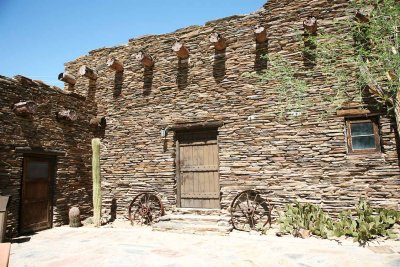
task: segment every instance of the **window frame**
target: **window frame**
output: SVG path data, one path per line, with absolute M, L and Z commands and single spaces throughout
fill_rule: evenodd
M 347 148 L 348 154 L 365 154 L 380 153 L 381 151 L 381 147 L 379 125 L 379 118 L 377 117 L 367 117 L 361 118 L 358 117 L 354 118 L 346 118 L 346 134 Z M 353 149 L 352 141 L 351 126 L 352 124 L 356 124 L 358 123 L 372 123 L 373 127 L 373 131 L 375 143 L 375 148 L 365 149 Z

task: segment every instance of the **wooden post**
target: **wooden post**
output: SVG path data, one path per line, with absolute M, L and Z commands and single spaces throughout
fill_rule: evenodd
M 63 72 L 65 73 L 60 73 L 58 76 L 58 80 L 65 82 L 73 86 L 74 85 L 76 84 L 76 80 L 74 76 L 73 76 L 67 72 Z
M 214 44 L 215 49 L 221 51 L 219 50 L 224 50 L 227 46 L 225 38 L 224 38 L 218 33 L 211 33 L 209 37 L 210 42 Z
M 104 117 L 93 117 L 90 121 L 89 123 L 92 128 L 104 128 L 106 125 L 106 118 Z
M 400 137 L 400 88 L 399 88 L 396 93 L 396 94 L 395 98 L 393 102 L 394 102 L 394 112 L 396 123 L 396 127 L 397 133 Z
M 151 56 L 146 53 L 143 51 L 139 51 L 135 56 L 136 60 L 141 61 L 144 66 L 149 68 L 153 66 L 154 65 L 154 61 Z
M 374 8 L 374 6 L 370 5 L 368 5 L 362 8 L 357 10 L 355 14 L 355 17 L 358 22 L 363 23 L 368 23 L 370 19 L 369 20 L 370 15 Z
M 14 104 L 13 109 L 12 109 L 15 114 L 19 116 L 26 116 L 30 115 L 35 114 L 37 109 L 37 105 L 35 102 L 31 101 L 24 101 L 26 102 L 21 102 Z
M 179 59 L 187 59 L 189 56 L 189 50 L 178 40 L 177 40 L 172 47 L 172 49 L 177 55 Z
M 266 30 L 263 26 L 259 25 L 256 25 L 254 28 L 255 38 L 256 36 L 256 42 L 259 43 L 264 43 L 267 39 L 267 35 Z
M 356 20 L 362 23 L 366 23 L 370 21 L 369 20 L 368 15 L 364 14 L 363 14 L 361 10 L 357 10 L 355 14 L 355 16 Z
M 92 80 L 96 80 L 97 79 L 97 75 L 95 71 L 84 65 L 79 68 L 79 72 L 78 73 L 82 76 L 83 76 Z
M 58 120 L 75 121 L 77 120 L 77 113 L 73 110 L 62 110 L 56 113 L 56 117 Z
M 115 71 L 120 72 L 124 70 L 123 64 L 114 58 L 109 58 L 106 63 L 108 67 Z
M 317 19 L 314 17 L 309 17 L 303 22 L 303 26 L 306 31 L 311 34 L 315 34 L 317 30 Z

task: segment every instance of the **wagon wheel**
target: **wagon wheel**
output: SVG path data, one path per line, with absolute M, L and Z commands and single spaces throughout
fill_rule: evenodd
M 258 223 L 262 222 L 264 227 L 268 222 L 271 223 L 271 208 L 267 200 L 262 198 L 260 191 L 251 190 L 247 190 L 238 194 L 234 199 L 231 205 L 231 219 L 233 227 L 238 230 L 247 231 L 253 230 Z
M 164 215 L 164 208 L 161 201 L 159 197 L 151 193 L 140 193 L 133 199 L 129 206 L 129 219 L 132 224 L 137 224 L 144 225 L 142 224 L 150 225 L 153 223 L 158 222 L 160 217 Z

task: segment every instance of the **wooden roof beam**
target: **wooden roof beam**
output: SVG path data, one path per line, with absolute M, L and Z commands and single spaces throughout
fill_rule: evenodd
M 109 58 L 106 63 L 107 66 L 111 69 L 117 72 L 122 72 L 124 69 L 123 64 L 121 62 L 114 58 Z
M 140 61 L 145 67 L 150 68 L 154 66 L 154 61 L 152 57 L 148 54 L 142 50 L 135 55 L 136 60 Z
M 178 40 L 173 44 L 172 49 L 176 54 L 179 59 L 183 60 L 189 58 L 189 50 L 185 47 L 183 43 Z
M 97 78 L 97 74 L 96 72 L 85 65 L 84 65 L 80 67 L 78 72 L 79 74 L 80 75 L 87 78 L 92 80 L 96 80 Z
M 267 39 L 267 34 L 266 30 L 263 26 L 259 25 L 255 25 L 257 26 L 254 26 L 254 33 L 256 38 L 256 42 L 259 43 L 264 43 Z
M 67 83 L 72 86 L 76 84 L 76 80 L 75 77 L 67 72 L 63 72 L 65 73 L 60 73 L 58 76 L 58 80 L 62 81 L 66 83 Z
M 315 17 L 311 16 L 312 17 L 308 17 L 303 23 L 303 26 L 306 31 L 310 34 L 315 34 L 317 31 L 318 26 L 317 23 L 317 19 Z
M 215 32 L 216 33 L 211 33 L 209 37 L 209 41 L 214 44 L 215 49 L 220 51 L 226 49 L 227 45 L 225 38 L 220 34 Z

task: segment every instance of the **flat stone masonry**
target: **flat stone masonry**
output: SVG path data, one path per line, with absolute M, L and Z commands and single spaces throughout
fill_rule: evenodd
M 319 30 L 334 33 L 339 32 L 333 21 L 343 19 L 352 13 L 348 1 L 342 0 L 305 1 L 301 0 L 289 1 L 270 0 L 263 8 L 249 15 L 235 16 L 208 22 L 203 26 L 192 26 L 162 35 L 152 35 L 131 39 L 127 44 L 114 47 L 97 49 L 65 65 L 65 70 L 76 76 L 80 67 L 84 65 L 97 70 L 97 81 L 78 77 L 75 87 L 65 89 L 86 96 L 89 103 L 97 103 L 99 114 L 107 118 L 101 158 L 105 214 L 110 214 L 112 200 L 116 203 L 117 217 L 127 217 L 127 205 L 137 193 L 144 191 L 157 192 L 168 210 L 176 207 L 175 141 L 174 132 L 169 132 L 165 139 L 160 136 L 160 130 L 177 123 L 201 122 L 220 119 L 225 124 L 218 129 L 219 167 L 222 209 L 227 209 L 236 194 L 244 189 L 260 189 L 279 210 L 286 203 L 297 200 L 319 204 L 326 210 L 336 213 L 342 210 L 352 208 L 361 196 L 367 196 L 373 205 L 399 208 L 400 190 L 399 164 L 393 120 L 383 114 L 379 121 L 382 149 L 382 153 L 359 155 L 351 155 L 346 152 L 345 131 L 345 119 L 336 115 L 334 108 L 324 105 L 321 98 L 332 94 L 336 81 L 328 79 L 317 72 L 305 79 L 311 88 L 307 98 L 313 105 L 302 119 L 296 118 L 279 119 L 279 107 L 286 104 L 278 101 L 274 83 L 260 83 L 256 79 L 242 74 L 264 70 L 266 63 L 263 54 L 279 53 L 293 64 L 304 65 L 301 53 L 302 40 L 297 37 L 303 33 L 303 21 L 309 16 L 317 17 Z M 209 41 L 209 35 L 215 32 L 219 33 L 226 39 L 227 49 L 219 53 Z M 155 67 L 145 69 L 135 56 L 139 50 L 144 50 L 154 59 Z M 189 59 L 179 61 L 172 47 L 178 38 L 189 51 Z M 268 41 L 263 44 L 256 44 L 253 28 L 258 23 L 267 29 Z M 104 66 L 110 56 L 123 63 L 124 72 L 117 72 Z M 357 92 L 355 84 L 348 93 Z
M 13 79 L 0 76 L 0 195 L 11 195 L 11 200 L 8 219 L 7 236 L 14 236 L 18 233 L 22 176 L 23 172 L 23 161 L 24 153 L 19 153 L 17 148 L 24 148 L 26 154 L 30 150 L 43 151 L 47 150 L 58 151 L 61 155 L 57 156 L 55 180 L 53 182 L 53 197 L 51 201 L 54 225 L 68 224 L 68 210 L 73 206 L 79 206 L 81 213 L 85 217 L 89 216 L 91 211 L 91 194 L 92 190 L 91 173 L 91 152 L 90 141 L 93 135 L 88 122 L 95 112 L 93 105 L 88 107 L 84 97 L 74 94 L 69 94 L 61 90 L 21 76 L 17 76 Z M 21 101 L 34 101 L 37 105 L 37 112 L 33 115 L 25 117 L 16 115 L 12 109 L 13 105 Z M 75 122 L 56 121 L 56 113 L 63 109 L 70 109 L 75 111 L 78 117 Z
M 367 196 L 373 206 L 399 208 L 400 192 L 400 177 L 395 124 L 391 117 L 381 113 L 379 121 L 381 153 L 357 155 L 346 153 L 345 118 L 337 115 L 333 105 L 328 107 L 321 98 L 332 95 L 337 81 L 326 77 L 316 71 L 304 78 L 310 87 L 306 98 L 313 105 L 298 117 L 288 114 L 282 119 L 280 112 L 283 103 L 279 101 L 275 82 L 263 83 L 246 73 L 263 71 L 268 64 L 263 54 L 280 54 L 291 63 L 310 69 L 304 64 L 301 51 L 304 20 L 310 16 L 318 17 L 318 30 L 340 34 L 335 21 L 348 18 L 353 13 L 347 0 L 304 1 L 271 0 L 258 11 L 249 15 L 235 16 L 208 22 L 203 26 L 192 26 L 162 35 L 151 35 L 132 39 L 125 45 L 98 49 L 65 65 L 66 71 L 77 78 L 75 86 L 67 85 L 64 91 L 21 76 L 11 79 L 0 75 L 0 194 L 12 196 L 7 234 L 14 235 L 18 233 L 23 159 L 23 153 L 17 153 L 19 148 L 63 151 L 58 155 L 53 198 L 54 225 L 67 224 L 69 207 L 79 206 L 83 220 L 91 214 L 91 183 L 90 140 L 94 137 L 102 137 L 101 158 L 104 220 L 127 218 L 128 205 L 139 192 L 148 191 L 157 193 L 168 211 L 174 211 L 177 205 L 175 132 L 171 131 L 164 137 L 160 135 L 161 130 L 179 123 L 222 121 L 222 126 L 218 128 L 219 172 L 221 208 L 226 212 L 237 192 L 248 189 L 259 189 L 279 210 L 286 203 L 296 200 L 311 202 L 334 214 L 353 207 L 360 197 Z M 16 116 L 11 107 L 21 101 L 35 101 L 38 105 L 37 114 L 26 117 Z M 76 111 L 77 120 L 73 122 L 58 121 L 55 114 L 63 108 Z M 189 59 L 179 60 L 172 48 L 178 39 L 189 50 Z M 267 29 L 267 42 L 256 44 L 253 28 L 258 23 Z M 217 51 L 209 40 L 210 33 L 218 33 L 226 42 L 226 49 Z M 94 116 L 107 118 L 105 130 L 95 130 L 88 124 Z M 138 52 L 143 50 L 154 62 L 154 66 L 145 68 L 142 62 L 137 60 Z M 353 101 L 357 90 L 355 85 L 346 92 Z M 84 64 L 83 70 L 91 75 L 79 76 L 79 70 Z M 121 62 L 124 70 L 119 72 Z

